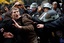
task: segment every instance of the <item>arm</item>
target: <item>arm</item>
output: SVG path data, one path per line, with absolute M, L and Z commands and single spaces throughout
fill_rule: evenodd
M 29 16 L 31 15 L 26 14 L 28 15 L 23 15 L 22 19 L 22 23 L 25 25 L 21 27 L 23 28 L 21 29 L 28 30 L 34 30 L 34 28 L 32 24 L 34 22 L 30 19 L 33 19 Z
M 41 24 L 40 26 L 38 25 L 39 28 L 63 28 L 64 27 L 64 17 L 59 17 L 58 19 L 49 23 Z M 43 25 L 44 25 L 44 26 Z M 41 26 L 41 27 L 40 27 Z
M 22 15 L 22 20 L 23 26 L 20 26 L 13 18 L 14 24 L 15 22 L 14 26 L 20 29 L 29 30 L 34 30 L 34 28 L 32 24 L 33 22 L 30 17 L 26 15 Z
M 62 28 L 64 25 L 64 17 L 61 17 L 57 19 L 58 20 L 53 21 L 50 23 L 45 24 L 43 25 L 47 28 Z

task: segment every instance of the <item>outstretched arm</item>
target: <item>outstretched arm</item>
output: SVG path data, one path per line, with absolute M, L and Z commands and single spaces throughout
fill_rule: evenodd
M 38 24 L 37 27 L 38 28 L 63 28 L 64 26 L 64 17 L 59 17 L 58 19 L 49 23 L 42 24 Z

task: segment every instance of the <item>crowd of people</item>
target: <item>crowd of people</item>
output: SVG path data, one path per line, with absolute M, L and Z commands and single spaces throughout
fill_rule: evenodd
M 51 3 L 44 1 L 40 4 L 42 5 L 39 5 L 35 2 L 34 2 L 30 5 L 24 5 L 24 3 L 16 2 L 12 4 L 14 5 L 5 5 L 7 4 L 3 5 L 0 5 L 0 43 L 64 43 L 64 28 L 63 30 L 64 26 L 64 4 L 63 6 L 64 3 L 58 3 L 55 1 Z

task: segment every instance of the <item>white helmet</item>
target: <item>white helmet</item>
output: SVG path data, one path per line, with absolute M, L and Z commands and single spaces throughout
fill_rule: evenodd
M 44 3 L 43 6 L 43 8 L 50 8 L 51 10 L 52 6 L 50 3 Z
M 38 4 L 37 3 L 33 3 L 30 5 L 30 9 L 35 8 L 39 7 L 38 6 Z
M 42 22 L 46 22 L 57 19 L 58 17 L 59 19 L 59 14 L 55 13 L 57 12 L 53 10 L 49 10 L 48 12 L 45 12 L 40 15 L 39 20 L 44 21 Z

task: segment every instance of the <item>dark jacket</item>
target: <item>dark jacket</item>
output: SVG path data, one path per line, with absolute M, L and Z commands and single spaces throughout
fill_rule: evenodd
M 17 23 L 22 26 L 22 29 L 19 29 L 12 25 L 14 23 L 12 20 L 5 21 L 5 23 L 4 26 L 3 26 L 6 32 L 11 32 L 14 35 L 15 38 L 15 41 L 16 43 L 37 43 L 37 37 L 36 37 L 36 33 L 35 33 L 34 28 L 32 24 L 33 24 L 33 21 L 31 20 L 31 17 L 28 14 L 24 14 L 19 19 L 16 20 Z M 20 40 L 18 41 L 18 40 Z M 20 42 L 19 42 L 20 41 Z
M 49 23 L 45 23 L 44 26 L 44 28 L 52 29 L 56 30 L 54 29 L 63 29 L 64 27 L 64 16 L 59 17 L 57 20 L 56 20 Z
M 40 32 L 40 37 L 41 37 L 41 40 L 40 41 L 43 42 L 43 39 L 45 39 L 46 38 L 47 39 L 49 35 L 50 39 L 52 42 L 51 43 L 53 42 L 53 43 L 59 43 L 59 39 L 60 37 L 64 37 L 64 16 L 59 17 L 57 20 L 50 22 L 44 24 L 44 28 L 43 29 L 39 29 L 40 31 L 39 32 Z M 50 37 L 52 35 L 48 33 L 54 32 L 54 39 L 53 39 L 53 37 Z M 52 40 L 54 40 L 54 41 L 52 41 Z M 50 32 L 50 31 L 52 31 Z M 43 37 L 44 36 L 44 37 Z M 42 37 L 43 37 L 43 38 Z M 46 41 L 45 42 L 46 42 Z

